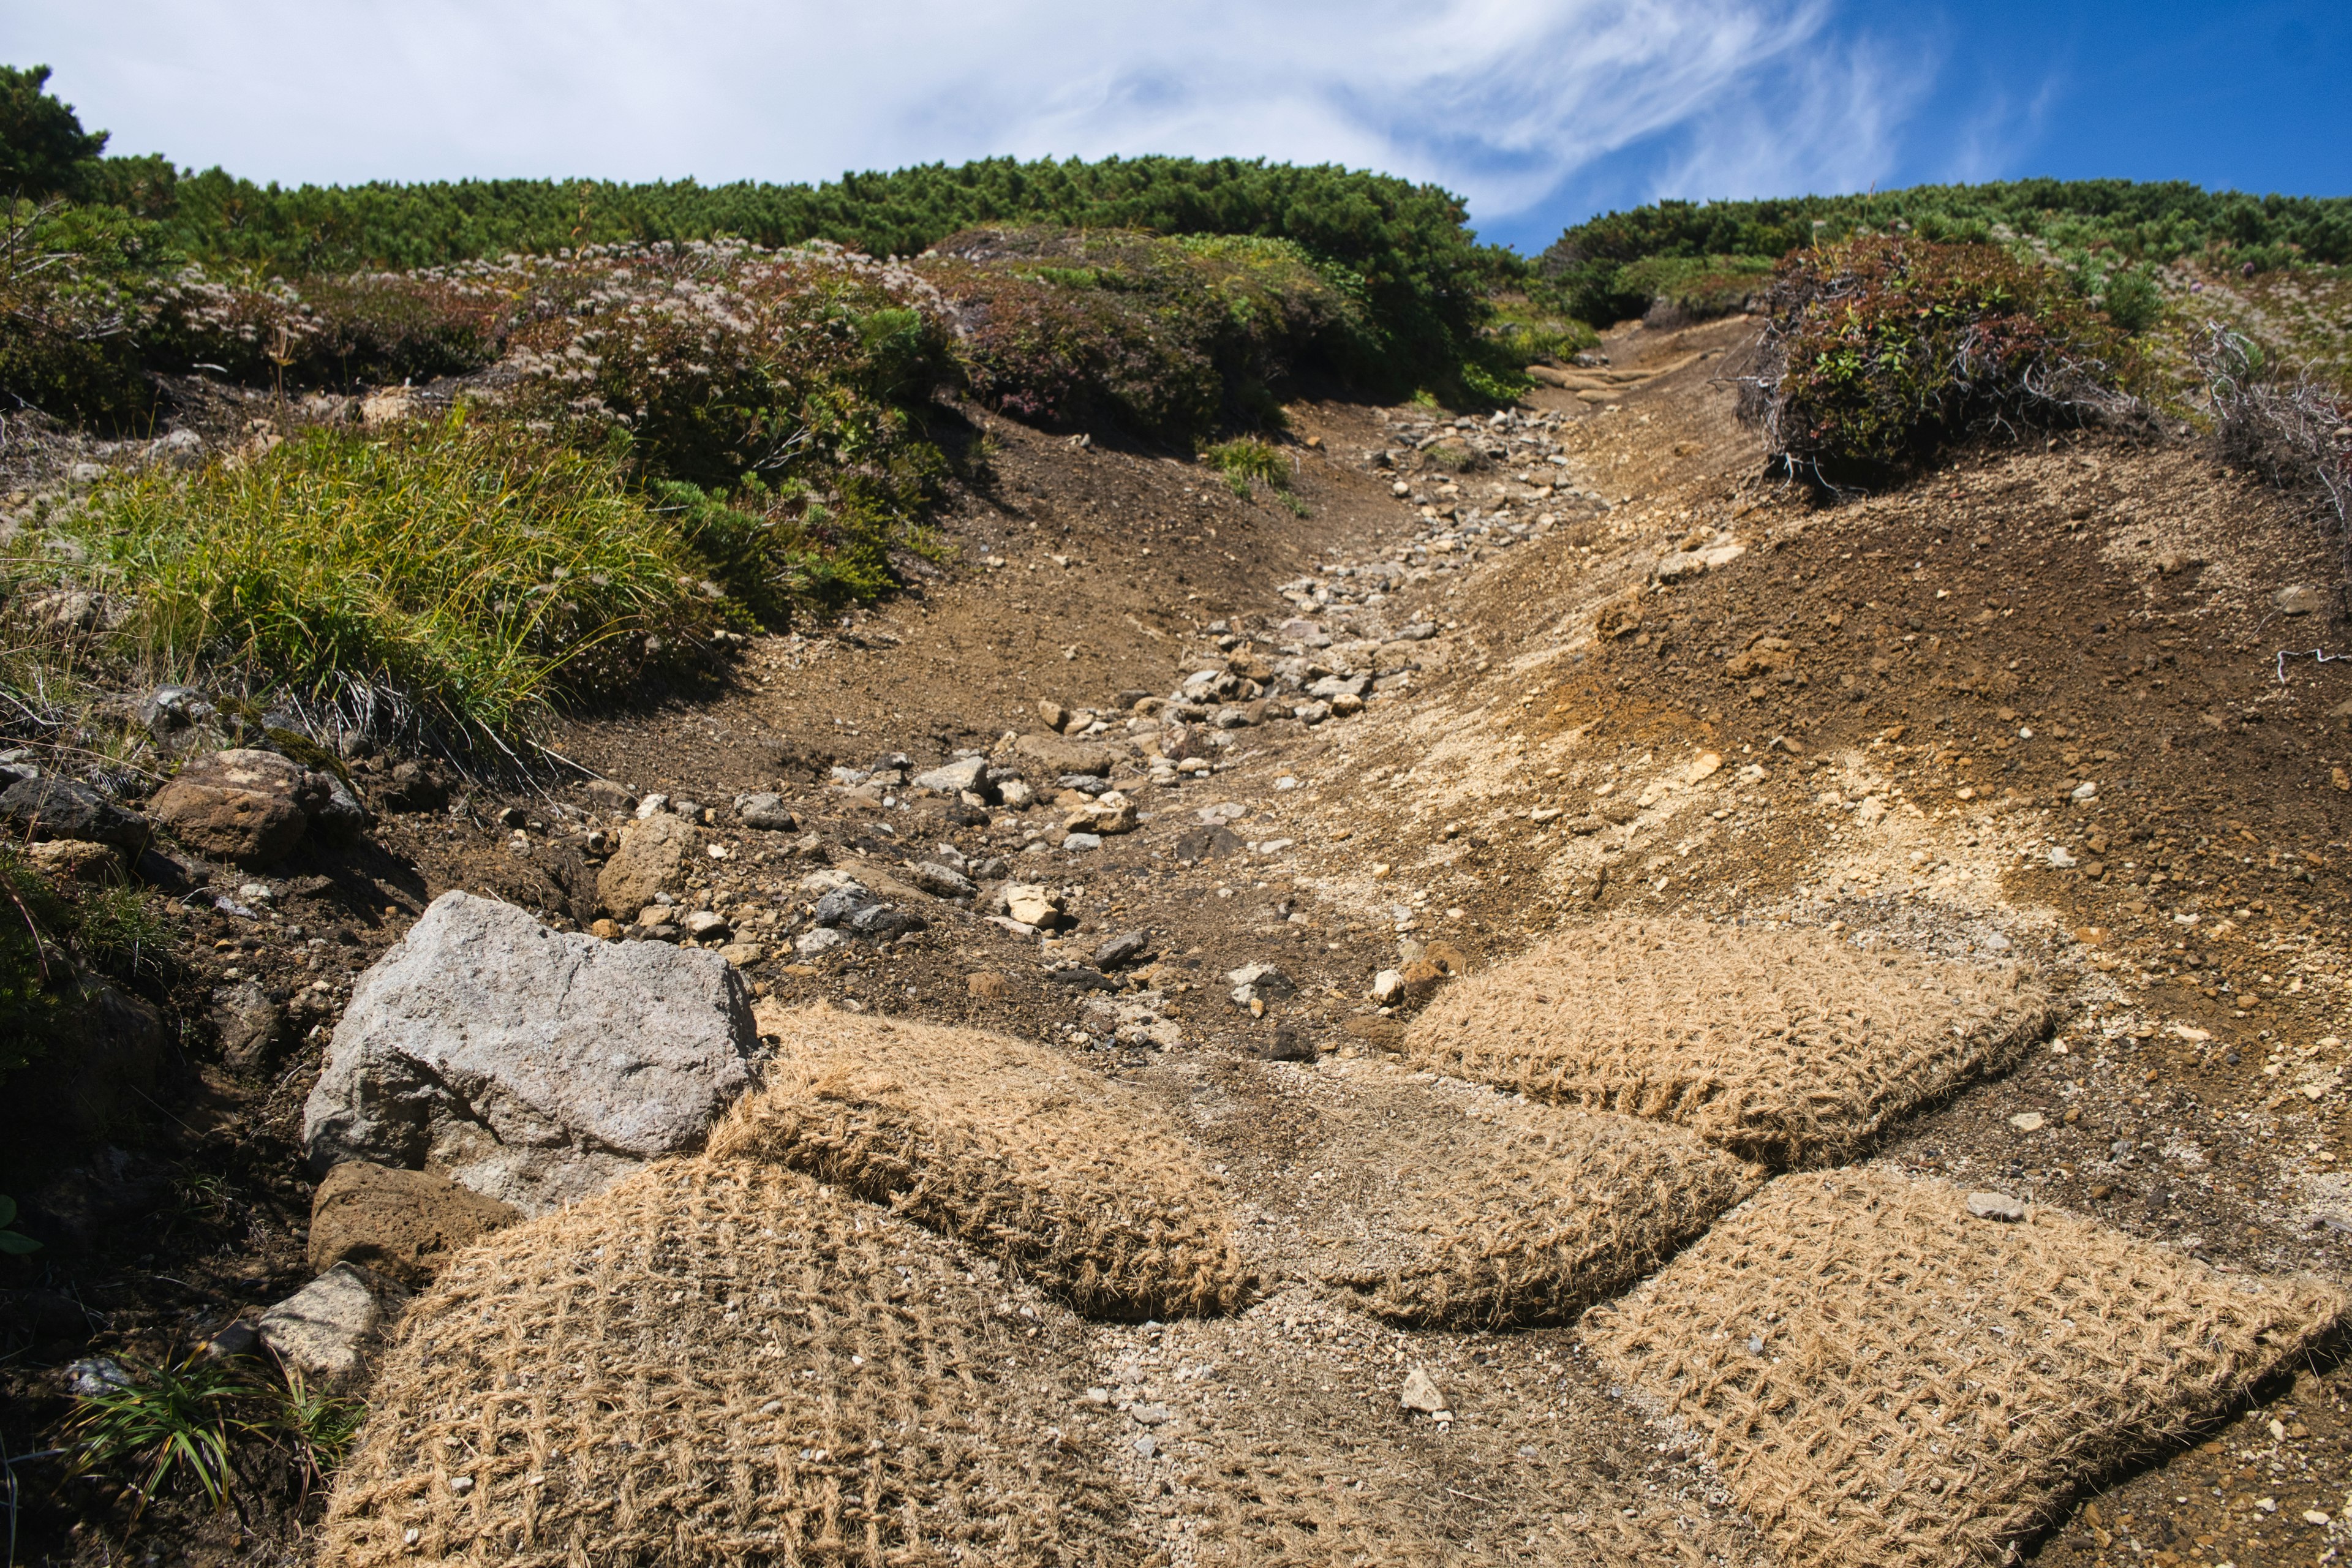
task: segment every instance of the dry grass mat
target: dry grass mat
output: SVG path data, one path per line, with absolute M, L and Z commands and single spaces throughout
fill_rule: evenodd
M 1378 1316 L 1404 1325 L 1478 1328 L 1557 1324 L 1637 1281 L 1759 1185 L 1764 1174 L 1682 1130 L 1616 1116 L 1538 1104 L 1507 1105 L 1482 1089 L 1473 1100 L 1427 1094 L 1409 1112 L 1383 1121 L 1377 1151 L 1380 1179 L 1363 1204 L 1370 1238 L 1324 1277 Z
M 743 1098 L 712 1135 L 713 1154 L 777 1162 L 839 1184 L 1007 1262 L 1084 1313 L 1130 1319 L 1216 1313 L 1238 1305 L 1246 1286 L 1218 1178 L 1200 1163 L 1177 1124 L 1149 1100 L 1048 1050 L 978 1030 L 857 1016 L 822 1006 L 763 1017 L 782 1042 L 764 1090 Z
M 2319 1285 L 2236 1279 L 2079 1218 L 2036 1207 L 2017 1225 L 1971 1217 L 1958 1187 L 1864 1169 L 1783 1176 L 1622 1302 L 1587 1314 L 1585 1337 L 1636 1393 L 1699 1434 L 1734 1496 L 1792 1564 L 1829 1567 L 1990 1561 L 2058 1516 L 2080 1486 L 2170 1443 L 2226 1407 L 2342 1321 L 2347 1298 Z
M 887 1214 L 775 1166 L 701 1160 L 662 1162 L 574 1207 L 494 1235 L 453 1261 L 411 1310 L 380 1373 L 357 1451 L 337 1479 L 320 1561 L 348 1568 L 396 1564 L 929 1564 L 1111 1565 L 1148 1560 L 1127 1529 L 1128 1508 L 1093 1458 L 1105 1441 L 1052 1367 L 1075 1349 L 1015 1314 L 960 1250 Z
M 1892 1121 L 1979 1075 L 2009 1067 L 2050 1025 L 2049 1000 L 2014 970 L 1938 962 L 1904 952 L 1865 952 L 1825 931 L 1666 921 L 1611 921 L 1549 942 L 1449 989 L 1415 1020 L 1407 1049 L 1423 1067 L 1557 1101 L 1677 1123 L 1744 1157 L 1782 1166 L 1845 1159 Z

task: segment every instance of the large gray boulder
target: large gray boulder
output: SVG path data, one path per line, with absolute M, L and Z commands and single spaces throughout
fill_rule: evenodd
M 467 1187 L 536 1215 L 597 1192 L 651 1159 L 699 1149 L 714 1120 L 750 1085 L 757 1036 L 745 981 L 719 954 L 653 942 L 610 943 L 551 931 L 515 907 L 454 890 L 437 899 L 406 937 L 360 979 L 306 1108 L 304 1136 L 314 1170 L 357 1159 L 415 1170 L 432 1163 Z

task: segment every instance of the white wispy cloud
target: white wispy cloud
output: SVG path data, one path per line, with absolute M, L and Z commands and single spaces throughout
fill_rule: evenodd
M 18 0 L 0 25 L 0 58 L 55 65 L 58 87 L 124 152 L 163 150 L 179 160 L 287 182 L 535 174 L 790 180 L 972 156 L 1172 153 L 1348 163 L 1445 184 L 1488 218 L 1528 210 L 1596 161 L 1650 139 L 1673 139 L 1665 178 L 1721 195 L 1874 178 L 1906 96 L 1872 48 L 1838 38 L 1827 0 L 1192 0 L 1151 5 L 1046 0 L 891 0 L 862 5 L 702 0 L 653 6 L 616 0 L 413 0 L 398 8 L 337 0 Z

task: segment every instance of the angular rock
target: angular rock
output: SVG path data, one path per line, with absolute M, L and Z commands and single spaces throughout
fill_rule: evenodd
M 975 793 L 986 797 L 992 793 L 987 778 L 987 763 L 985 758 L 974 757 L 961 760 L 915 775 L 909 782 L 913 785 L 951 796 L 960 796 L 966 793 Z
M 862 910 L 877 907 L 880 901 L 860 884 L 850 882 L 826 892 L 815 904 L 814 918 L 819 927 L 832 927 L 840 925 Z
M 390 1330 L 407 1303 L 408 1293 L 393 1282 L 347 1262 L 338 1264 L 293 1296 L 270 1308 L 260 1319 L 259 1338 L 283 1363 L 312 1376 L 337 1382 L 356 1376 L 388 1338 Z
M 837 929 L 819 928 L 804 933 L 796 939 L 793 945 L 796 952 L 803 957 L 813 957 L 846 944 L 848 941 Z
M 1049 983 L 1074 989 L 1095 991 L 1117 990 L 1118 984 L 1098 971 L 1088 967 L 1076 966 L 1051 971 L 1046 977 Z
M 422 812 L 441 810 L 448 802 L 447 786 L 430 768 L 414 760 L 397 763 L 374 795 L 383 810 L 397 812 Z
M 333 773 L 322 771 L 315 775 L 324 785 L 324 798 L 310 810 L 310 834 L 330 847 L 346 847 L 355 842 L 372 823 L 372 815 L 350 784 Z
M 438 898 L 406 936 L 360 980 L 306 1108 L 304 1135 L 312 1166 L 321 1173 L 351 1158 L 415 1169 L 435 1163 L 467 1187 L 537 1215 L 600 1190 L 650 1159 L 699 1149 L 713 1121 L 751 1081 L 747 1062 L 759 1046 L 747 984 L 717 953 L 554 932 L 511 906 L 454 891 Z
M 682 923 L 687 934 L 696 940 L 706 942 L 731 934 L 728 922 L 724 918 L 710 910 L 697 910 L 687 914 Z
M 1066 832 L 1102 835 L 1118 835 L 1133 831 L 1138 823 L 1137 810 L 1133 802 L 1118 791 L 1109 791 L 1069 813 L 1064 820 Z
M 103 885 L 120 882 L 125 871 L 122 853 L 112 846 L 81 839 L 53 839 L 32 845 L 26 854 L 31 860 L 55 876 L 78 881 Z
M 1138 961 L 1149 952 L 1150 939 L 1143 931 L 1130 931 L 1114 935 L 1102 943 L 1092 956 L 1096 967 L 1105 971 L 1111 971 Z
M 135 854 L 143 848 L 152 833 L 147 820 L 115 805 L 93 788 L 74 781 L 52 776 L 20 776 L 0 792 L 0 819 L 16 838 L 37 841 L 70 839 L 109 844 Z
M 333 1167 L 315 1190 L 308 1244 L 308 1263 L 314 1273 L 324 1275 L 340 1263 L 352 1262 L 411 1288 L 422 1287 L 457 1251 L 485 1234 L 524 1217 L 516 1207 L 471 1191 L 439 1172 L 412 1170 L 352 1160 Z
M 1178 859 L 1196 861 L 1211 858 L 1222 858 L 1242 852 L 1244 842 L 1227 827 L 1217 826 L 1193 829 L 1180 837 L 1173 848 Z
M 1126 752 L 1126 747 L 1076 741 L 1052 734 L 1034 733 L 1021 735 L 1013 743 L 1013 751 L 1018 757 L 1038 763 L 1043 772 L 1053 776 L 1067 773 L 1111 774 L 1113 760 Z
M 659 811 L 625 828 L 613 854 L 597 874 L 597 894 L 602 906 L 615 919 L 625 919 L 651 901 L 678 873 L 694 840 L 694 829 L 684 819 Z
M 2023 1202 L 2009 1194 L 1990 1191 L 1976 1191 L 1967 1194 L 1966 1205 L 1970 1215 L 2005 1223 L 2021 1222 L 2027 1215 L 2027 1208 Z
M 1408 1375 L 1401 1392 L 1401 1404 L 1404 1408 L 1441 1418 L 1450 1416 L 1450 1405 L 1426 1369 L 1416 1366 Z
M 738 817 L 747 826 L 759 830 L 797 832 L 801 824 L 796 815 L 786 807 L 781 795 L 772 792 L 761 792 L 736 795 L 733 804 Z
M 251 979 L 215 990 L 211 1016 L 225 1065 L 240 1071 L 264 1070 L 274 1063 L 280 1039 L 283 1016 L 264 987 Z
M 887 904 L 871 904 L 856 910 L 841 921 L 840 928 L 856 935 L 867 938 L 881 938 L 927 929 L 927 922 L 918 916 Z
M 1045 886 L 1030 884 L 1008 884 L 1003 890 L 1005 912 L 1013 920 L 1041 930 L 1049 928 L 1060 922 L 1063 918 L 1061 897 Z
M 736 969 L 746 969 L 760 963 L 766 957 L 766 950 L 762 944 L 740 941 L 730 942 L 716 950 L 719 957 Z
M 976 894 L 977 887 L 968 877 L 948 866 L 936 861 L 924 861 L 914 868 L 913 880 L 919 889 L 941 899 L 957 900 L 971 898 Z
M 1270 999 L 1283 998 L 1295 994 L 1296 987 L 1292 981 L 1276 966 L 1263 963 L 1251 964 L 1229 973 L 1226 977 L 1229 984 L 1236 987 L 1250 987 L 1260 996 Z
M 257 867 L 280 859 L 299 844 L 310 826 L 313 809 L 325 806 L 330 794 L 325 776 L 274 752 L 237 748 L 194 758 L 149 804 L 149 813 L 181 841 L 202 853 L 242 866 Z

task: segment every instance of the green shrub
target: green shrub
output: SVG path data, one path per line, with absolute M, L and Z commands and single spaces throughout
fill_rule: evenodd
M 1278 421 L 1278 395 L 1308 373 L 1360 381 L 1378 349 L 1357 298 L 1361 279 L 1312 261 L 1300 248 L 1281 241 L 1223 236 L 1165 239 L 1136 233 L 1031 229 L 978 231 L 952 237 L 916 267 L 950 300 L 960 327 L 958 349 L 973 392 L 997 408 L 1052 427 L 1105 419 L 1149 437 L 1181 445 L 1221 426 L 1256 426 Z
M 2050 270 L 2020 261 L 1998 247 L 1864 237 L 1793 254 L 1776 274 L 1757 373 L 1743 380 L 1743 410 L 1764 424 L 1775 455 L 1791 468 L 1832 484 L 1874 481 L 1907 468 L 1954 437 L 1994 428 L 2072 424 L 2128 405 L 2119 388 L 2132 368 L 2123 336 Z
M 194 476 L 152 470 L 114 476 L 68 524 L 86 548 L 97 580 L 137 605 L 127 634 L 161 667 L 184 675 L 231 669 L 349 725 L 383 730 L 419 725 L 452 740 L 527 732 L 552 700 L 624 684 L 673 643 L 718 623 L 721 595 L 673 531 L 630 490 L 615 458 L 568 450 L 526 430 L 457 416 L 373 437 L 320 429 L 289 441 L 247 466 L 217 465 Z
M 1235 496 L 1247 498 L 1252 481 L 1262 482 L 1279 492 L 1290 489 L 1292 476 L 1291 462 L 1275 445 L 1260 437 L 1245 437 L 1211 446 L 1202 451 L 1201 459 L 1223 476 Z
M 2117 330 L 2134 335 L 2144 333 L 2164 316 L 2164 300 L 2158 283 L 2142 268 L 2119 269 L 2108 278 L 2099 298 L 2100 305 Z
M 1738 311 L 1768 289 L 1775 268 L 1773 259 L 1766 257 L 1717 255 L 1693 257 L 1651 257 L 1625 266 L 1617 273 L 1616 285 L 1622 291 L 1645 300 L 1644 314 L 1662 306 L 1686 321 L 1706 320 Z
M 29 405 L 64 420 L 110 432 L 145 426 L 155 401 L 142 357 L 142 334 L 154 320 L 154 269 L 171 259 L 158 247 L 153 227 L 112 209 L 79 207 L 19 200 L 9 205 L 0 242 L 0 395 L 17 406 Z
M 21 69 L 0 65 L 0 196 L 35 199 L 55 195 L 80 197 L 89 194 L 108 133 L 84 132 L 73 109 L 45 91 L 50 68 L 41 65 Z

